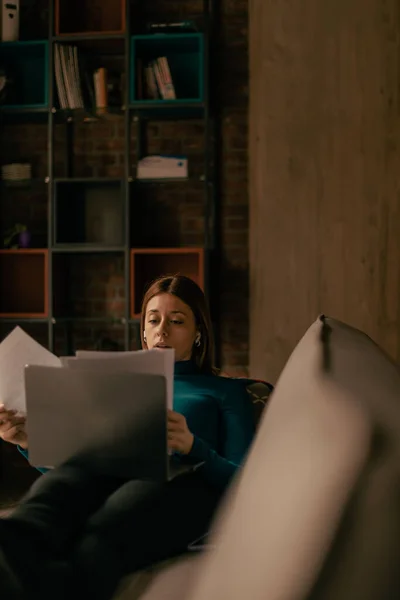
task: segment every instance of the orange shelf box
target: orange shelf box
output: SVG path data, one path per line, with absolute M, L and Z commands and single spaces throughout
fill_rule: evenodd
M 126 0 L 56 0 L 55 7 L 55 31 L 57 36 L 68 36 L 113 35 L 124 34 L 126 26 Z
M 44 249 L 28 249 L 20 250 L 0 250 L 0 317 L 17 318 L 44 318 L 48 316 L 48 251 Z
M 141 248 L 139 249 L 131 249 L 130 278 L 130 308 L 131 318 L 135 319 L 140 317 L 140 311 L 143 294 L 150 283 L 159 276 L 166 275 L 180 274 L 192 278 L 204 290 L 204 252 L 203 248 Z

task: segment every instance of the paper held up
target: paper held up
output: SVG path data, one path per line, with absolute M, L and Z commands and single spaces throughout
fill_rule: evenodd
M 172 410 L 173 406 L 175 350 L 171 349 L 163 350 L 154 349 L 150 350 L 123 351 L 119 352 L 91 351 L 78 350 L 75 357 L 70 358 L 66 357 L 62 358 L 63 366 L 75 369 L 91 369 L 112 372 L 126 372 L 146 374 L 161 375 L 166 378 L 167 392 L 167 408 Z
M 22 414 L 26 413 L 25 381 L 24 380 L 24 369 L 26 365 L 32 365 L 62 367 L 60 359 L 46 349 L 27 334 L 24 330 L 18 326 L 0 343 L 0 403 L 3 403 L 8 410 L 15 410 Z

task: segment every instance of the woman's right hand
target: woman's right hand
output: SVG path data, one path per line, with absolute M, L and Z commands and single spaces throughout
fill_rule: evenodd
M 25 426 L 26 424 L 26 416 L 16 415 L 16 411 L 12 410 L 7 410 L 3 404 L 0 404 L 0 438 L 7 442 L 20 446 L 24 449 L 28 449 L 28 440 Z

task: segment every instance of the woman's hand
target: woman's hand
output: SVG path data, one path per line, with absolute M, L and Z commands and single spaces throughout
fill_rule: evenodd
M 193 435 L 188 428 L 186 418 L 181 414 L 168 409 L 168 447 L 182 454 L 188 454 L 192 448 L 194 439 Z
M 19 445 L 24 449 L 28 449 L 28 441 L 25 427 L 26 421 L 26 416 L 18 416 L 14 410 L 7 410 L 2 403 L 0 405 L 0 438 L 7 442 L 14 444 Z

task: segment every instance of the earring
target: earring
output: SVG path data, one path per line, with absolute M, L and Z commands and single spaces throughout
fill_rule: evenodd
M 146 344 L 147 343 L 147 339 L 146 334 L 147 333 L 143 332 L 143 340 Z
M 202 335 L 198 334 L 195 339 L 195 343 L 196 347 L 199 347 L 201 343 L 201 336 Z

